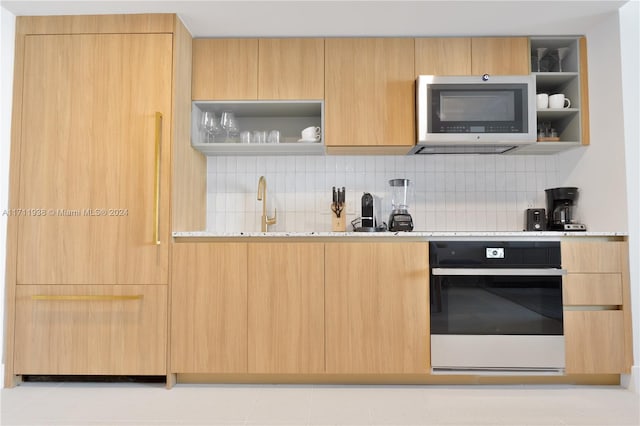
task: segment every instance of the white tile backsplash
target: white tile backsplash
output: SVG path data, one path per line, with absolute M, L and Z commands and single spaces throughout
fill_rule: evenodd
M 307 232 L 331 230 L 331 216 L 330 207 L 332 186 L 340 187 L 345 186 L 347 190 L 347 223 L 359 216 L 360 198 L 363 192 L 370 192 L 384 200 L 387 194 L 387 180 L 394 178 L 410 178 L 414 186 L 415 195 L 411 211 L 416 231 L 517 231 L 523 229 L 524 209 L 534 207 L 545 207 L 545 189 L 560 186 L 557 156 L 528 156 L 453 155 L 449 156 L 303 156 L 269 157 L 233 156 L 208 158 L 207 195 L 207 232 L 255 232 L 260 230 L 261 202 L 257 200 L 258 176 L 265 175 L 267 183 L 268 212 L 271 216 L 277 208 L 277 224 L 268 229 L 275 231 Z

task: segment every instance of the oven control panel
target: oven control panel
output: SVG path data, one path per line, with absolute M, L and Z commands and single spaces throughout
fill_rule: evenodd
M 504 257 L 504 248 L 493 248 L 490 247 L 486 248 L 486 258 L 489 259 L 503 259 Z

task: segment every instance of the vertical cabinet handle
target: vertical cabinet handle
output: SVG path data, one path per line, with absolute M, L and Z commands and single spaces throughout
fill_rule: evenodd
M 154 200 L 154 224 L 153 239 L 155 244 L 158 245 L 161 243 L 160 238 L 160 223 L 159 219 L 160 211 L 160 176 L 161 154 L 162 128 L 162 123 L 163 117 L 161 112 L 156 112 L 155 119 L 155 167 Z

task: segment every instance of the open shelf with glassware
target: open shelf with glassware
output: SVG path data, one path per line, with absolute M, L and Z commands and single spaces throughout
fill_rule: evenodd
M 516 149 L 513 153 L 518 154 L 551 154 L 582 146 L 588 144 L 588 132 L 584 131 L 583 126 L 587 125 L 586 96 L 586 56 L 582 59 L 584 45 L 579 37 L 531 37 L 530 41 L 531 51 L 531 69 L 536 81 L 536 94 L 563 94 L 565 98 L 570 100 L 560 108 L 536 108 L 538 135 L 537 143 Z
M 191 141 L 192 147 L 206 155 L 305 155 L 324 154 L 323 131 L 324 104 L 322 100 L 312 101 L 192 101 L 192 118 Z M 309 140 L 302 140 L 302 130 L 311 127 L 319 127 L 320 135 L 317 141 Z

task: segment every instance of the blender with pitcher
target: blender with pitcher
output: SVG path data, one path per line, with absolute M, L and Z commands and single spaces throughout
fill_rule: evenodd
M 388 182 L 390 187 L 389 189 L 391 200 L 391 212 L 389 217 L 388 226 L 388 231 L 413 231 L 413 223 L 412 218 L 408 211 L 410 200 L 412 196 L 412 189 L 410 179 L 393 179 Z

